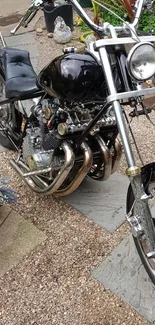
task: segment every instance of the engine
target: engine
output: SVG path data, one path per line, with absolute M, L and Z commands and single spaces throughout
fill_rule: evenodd
M 26 133 L 26 137 L 24 138 L 23 145 L 23 158 L 24 160 L 31 170 L 37 170 L 46 168 L 50 166 L 51 156 L 53 150 L 46 152 L 42 147 L 42 143 L 41 145 L 42 139 L 41 131 L 39 127 L 28 127 Z
M 26 135 L 23 142 L 23 159 L 25 163 L 29 166 L 30 170 L 41 170 L 49 167 L 51 164 L 52 157 L 55 150 L 60 148 L 61 142 L 65 139 L 72 141 L 74 147 L 74 145 L 81 134 L 86 128 L 96 115 L 101 109 L 103 105 L 94 103 L 80 104 L 61 105 L 57 99 L 52 100 L 50 99 L 43 99 L 40 104 L 34 107 L 32 113 L 33 117 L 32 121 L 28 126 L 26 131 Z M 99 133 L 102 130 L 106 129 L 106 130 L 110 129 L 111 134 L 111 128 L 116 128 L 116 123 L 115 118 L 112 113 L 111 107 L 100 120 L 96 124 L 91 132 L 95 134 Z M 36 121 L 34 124 L 34 120 Z

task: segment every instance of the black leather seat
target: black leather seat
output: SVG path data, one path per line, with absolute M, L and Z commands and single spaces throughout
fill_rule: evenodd
M 6 98 L 11 99 L 9 98 L 17 97 L 21 98 L 27 96 L 40 90 L 39 86 L 37 84 L 37 76 L 31 64 L 30 59 L 29 52 L 23 50 L 8 48 L 3 48 L 0 52 L 0 59 L 1 67 L 5 77 Z

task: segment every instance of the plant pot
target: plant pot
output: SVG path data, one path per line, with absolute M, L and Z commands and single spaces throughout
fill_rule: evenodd
M 62 17 L 66 24 L 66 25 L 70 27 L 71 31 L 73 30 L 73 15 L 72 6 L 67 4 L 61 5 L 57 7 L 52 7 L 54 6 L 50 3 L 46 2 L 44 4 L 44 9 L 43 7 L 45 22 L 47 31 L 53 33 L 54 31 L 54 23 L 55 19 L 59 16 Z
M 84 8 L 87 8 L 92 7 L 92 2 L 89 0 L 81 0 L 79 1 L 80 5 Z
M 90 31 L 88 31 L 84 33 L 80 36 L 80 41 L 86 44 L 86 37 L 89 35 L 94 35 L 94 31 L 93 33 L 90 29 Z

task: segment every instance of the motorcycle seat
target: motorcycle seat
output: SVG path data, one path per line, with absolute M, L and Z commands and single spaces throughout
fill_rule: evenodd
M 38 84 L 37 83 L 37 76 L 32 66 L 30 59 L 29 53 L 28 51 L 10 48 L 4 48 L 0 50 L 0 64 L 5 80 L 5 87 L 6 97 L 7 99 L 16 98 L 21 98 L 27 96 L 40 90 L 40 88 Z

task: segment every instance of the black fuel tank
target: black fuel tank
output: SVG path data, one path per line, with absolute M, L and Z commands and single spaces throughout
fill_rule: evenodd
M 95 99 L 104 98 L 106 94 L 104 93 L 106 92 L 105 85 L 106 85 L 104 75 L 101 67 L 91 54 L 85 52 L 83 53 L 68 53 L 59 57 L 55 59 L 46 67 L 42 70 L 39 76 L 39 82 L 41 86 L 47 93 L 68 101 L 82 101 Z

